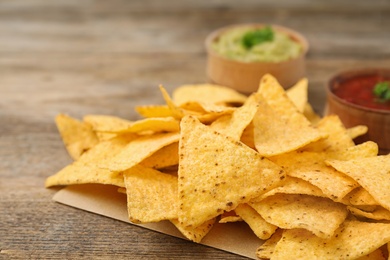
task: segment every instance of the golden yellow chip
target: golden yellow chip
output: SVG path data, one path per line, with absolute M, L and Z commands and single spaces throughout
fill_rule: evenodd
M 331 239 L 325 239 L 318 237 L 303 229 L 297 229 L 285 230 L 282 237 L 277 244 L 272 255 L 272 259 L 356 259 L 372 252 L 390 241 L 390 224 L 361 222 L 355 221 L 345 221 Z
M 105 132 L 116 133 L 121 131 L 124 129 L 126 129 L 131 126 L 133 122 L 119 117 L 106 115 L 87 115 L 83 117 L 83 121 L 91 125 L 94 131 L 101 132 Z
M 186 226 L 182 224 L 177 220 L 173 219 L 174 220 L 170 220 L 183 235 L 190 240 L 197 243 L 201 242 L 201 241 L 207 234 L 211 229 L 215 223 L 215 219 L 208 220 L 197 227 L 195 228 Z
M 302 194 L 321 197 L 326 197 L 326 195 L 317 187 L 306 181 L 302 179 L 289 176 L 287 176 L 284 181 L 281 185 L 254 199 L 255 202 L 258 202 L 268 197 L 279 193 L 280 194 Z
M 275 249 L 276 245 L 282 237 L 283 233 L 283 229 L 277 229 L 274 234 L 259 247 L 257 248 L 256 252 L 256 256 L 260 259 L 269 259 L 272 257 L 274 249 Z
M 308 82 L 307 78 L 303 78 L 300 80 L 294 85 L 290 88 L 286 90 L 286 93 L 288 97 L 294 104 L 298 110 L 299 112 L 304 113 L 306 106 L 308 102 Z
M 377 206 L 378 204 L 372 196 L 368 191 L 361 187 L 360 187 L 356 189 L 349 194 L 348 197 L 350 204 L 356 206 Z
M 114 174 L 109 170 L 101 168 L 97 165 L 101 160 L 109 158 L 121 151 L 135 136 L 121 136 L 98 144 L 86 152 L 82 154 L 80 158 L 76 161 L 60 170 L 60 171 L 46 179 L 45 186 L 48 187 L 60 185 L 84 184 L 88 183 L 109 184 L 124 187 L 123 175 Z
M 316 236 L 324 238 L 329 238 L 333 235 L 335 231 L 345 219 L 347 215 L 347 210 L 345 206 L 339 203 L 335 203 L 331 199 L 305 195 L 287 194 L 277 194 L 258 202 L 249 204 L 268 222 L 283 229 L 301 228 L 306 229 L 314 233 Z
M 390 210 L 390 180 L 389 176 L 390 170 L 390 155 L 364 158 L 346 161 L 330 160 L 326 162 L 337 170 L 343 173 L 357 181 L 360 185 L 368 191 L 376 201 L 386 209 Z
M 263 240 L 265 240 L 271 237 L 271 235 L 275 232 L 278 227 L 264 220 L 264 218 L 256 211 L 250 206 L 247 204 L 241 204 L 236 207 L 235 211 L 249 226 L 256 236 Z
M 367 133 L 368 131 L 368 127 L 364 125 L 358 125 L 347 129 L 347 132 L 352 139 L 354 139 Z
M 346 195 L 359 185 L 356 181 L 330 167 L 325 164 L 326 154 L 310 152 L 293 152 L 269 158 L 274 162 L 284 168 L 288 176 L 299 178 L 308 182 L 317 187 L 329 198 L 336 201 L 342 200 Z
M 179 161 L 178 152 L 178 142 L 175 142 L 162 148 L 148 157 L 141 161 L 140 164 L 145 167 L 151 168 L 160 169 L 171 166 L 178 165 Z
M 243 219 L 239 216 L 238 216 L 234 210 L 233 211 L 225 212 L 220 215 L 219 223 L 225 223 L 234 222 L 243 221 Z
M 202 102 L 214 104 L 221 105 L 228 103 L 244 103 L 246 99 L 245 95 L 239 93 L 233 89 L 222 86 L 210 84 L 199 84 L 197 85 L 184 85 L 179 87 L 175 89 L 173 93 L 172 98 L 175 104 L 179 106 L 183 104 L 191 102 L 195 102 L 202 103 Z
M 135 109 L 140 115 L 146 118 L 155 117 L 173 117 L 174 115 L 171 109 L 166 105 L 147 105 L 143 106 L 136 106 Z
M 390 221 L 390 211 L 379 206 L 374 210 L 370 212 L 365 211 L 355 207 L 347 206 L 348 210 L 354 215 L 361 218 L 375 220 L 384 221 L 382 220 L 389 221 Z
M 177 210 L 178 206 L 177 193 L 177 177 L 167 174 L 162 173 L 156 170 L 137 165 L 123 172 L 126 189 L 128 214 L 129 218 L 132 222 L 139 223 L 157 222 L 163 220 L 177 219 Z
M 254 140 L 257 151 L 264 156 L 272 156 L 292 151 L 318 140 L 324 136 L 320 131 L 311 126 L 309 121 L 301 114 L 296 109 L 292 103 L 291 106 L 295 109 L 293 112 L 286 107 L 285 111 L 276 110 L 268 104 L 268 100 L 263 99 L 260 104 L 259 108 L 253 120 L 254 130 Z M 291 102 L 286 96 L 287 101 Z M 276 104 L 273 100 L 272 105 Z
M 254 116 L 258 109 L 259 103 L 259 94 L 255 93 L 248 98 L 244 104 L 244 105 L 238 108 L 231 114 L 223 116 L 219 118 L 211 124 L 211 128 L 223 134 L 231 137 L 236 140 L 240 140 L 242 134 L 247 127 L 252 121 Z
M 114 157 L 106 159 L 99 164 L 100 167 L 108 169 L 112 171 L 119 172 L 124 171 L 136 165 L 156 152 L 162 148 L 173 143 L 178 142 L 179 138 L 179 133 L 160 133 L 162 134 L 149 135 L 140 137 L 132 141 L 128 144 L 117 154 Z
M 355 145 L 352 139 L 338 116 L 332 115 L 322 118 L 317 125 L 317 128 L 324 133 L 327 137 L 309 145 L 303 148 L 305 151 L 320 152 L 326 152 L 330 156 L 337 156 L 338 153 L 347 149 Z
M 199 122 L 196 118 L 188 116 L 182 119 L 181 126 L 181 135 L 179 143 L 179 220 L 182 224 L 195 227 L 206 221 L 235 208 L 238 204 L 247 202 L 274 187 L 285 177 L 282 169 L 243 144 L 228 137 L 222 135 Z
M 98 138 L 90 125 L 64 114 L 58 114 L 55 119 L 58 130 L 69 154 L 74 160 L 78 159 L 84 152 L 88 150 L 94 146 L 99 142 Z

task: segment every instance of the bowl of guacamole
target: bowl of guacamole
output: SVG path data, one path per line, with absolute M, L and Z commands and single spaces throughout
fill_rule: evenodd
M 248 94 L 257 90 L 261 77 L 266 74 L 271 74 L 276 77 L 282 86 L 289 88 L 299 80 L 305 76 L 305 56 L 308 50 L 308 44 L 305 38 L 299 33 L 288 28 L 277 25 L 261 24 L 244 24 L 224 27 L 213 32 L 206 38 L 206 48 L 208 53 L 207 74 L 210 80 L 214 83 L 230 87 Z

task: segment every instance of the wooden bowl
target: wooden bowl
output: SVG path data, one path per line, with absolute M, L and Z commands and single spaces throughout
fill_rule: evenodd
M 339 116 L 341 120 L 347 128 L 359 125 L 366 125 L 368 128 L 368 133 L 357 140 L 360 142 L 371 140 L 378 144 L 380 150 L 380 154 L 386 154 L 390 152 L 390 110 L 383 109 L 371 108 L 362 105 L 358 105 L 344 99 L 335 94 L 335 90 L 338 88 L 342 88 L 343 84 L 349 80 L 364 77 L 375 77 L 390 80 L 390 70 L 386 69 L 362 69 L 358 70 L 354 70 L 342 72 L 330 79 L 327 86 L 327 103 L 325 111 L 325 114 L 335 114 Z
M 261 77 L 269 73 L 275 77 L 284 88 L 289 88 L 302 78 L 305 77 L 305 56 L 308 50 L 308 42 L 301 34 L 288 28 L 276 25 L 271 25 L 272 29 L 285 33 L 302 46 L 302 50 L 299 56 L 295 58 L 280 62 L 243 62 L 227 58 L 217 53 L 212 47 L 212 43 L 217 40 L 221 34 L 229 30 L 239 27 L 244 27 L 263 28 L 266 24 L 245 24 L 241 25 L 234 25 L 225 27 L 212 32 L 206 39 L 205 45 L 208 54 L 207 67 L 207 74 L 211 82 L 217 84 L 230 87 L 242 93 L 248 94 L 257 91 Z

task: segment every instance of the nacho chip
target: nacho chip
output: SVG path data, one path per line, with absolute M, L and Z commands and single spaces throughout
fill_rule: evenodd
M 299 112 L 303 113 L 305 110 L 306 105 L 308 102 L 308 82 L 307 78 L 303 78 L 300 80 L 294 85 L 290 88 L 286 90 L 286 93 L 288 97 L 294 104 L 298 110 Z
M 335 203 L 331 199 L 305 195 L 285 194 L 277 194 L 258 202 L 249 204 L 268 222 L 283 229 L 303 228 L 313 232 L 316 236 L 324 238 L 329 238 L 333 235 L 335 231 L 345 219 L 347 215 L 347 211 L 345 206 L 339 203 Z
M 297 111 L 293 104 L 291 104 L 294 112 L 286 107 L 284 111 L 279 109 L 275 109 L 268 104 L 268 100 L 262 99 L 260 106 L 253 120 L 254 130 L 254 140 L 257 151 L 264 156 L 272 156 L 289 152 L 302 147 L 310 143 L 318 140 L 324 136 L 321 132 L 311 126 L 305 117 Z M 273 106 L 276 106 L 275 101 L 272 101 Z M 285 102 L 292 102 L 286 97 L 287 101 Z
M 263 240 L 270 238 L 272 234 L 276 231 L 277 227 L 277 226 L 271 224 L 264 220 L 264 218 L 256 211 L 253 208 L 247 204 L 241 204 L 236 207 L 235 211 L 249 226 L 256 236 Z
M 225 212 L 220 215 L 220 219 L 219 219 L 218 223 L 225 223 L 234 222 L 243 221 L 243 219 L 239 216 L 237 215 L 235 211 L 228 211 L 230 212 Z
M 206 221 L 215 217 L 226 211 L 234 209 L 238 204 L 247 202 L 274 187 L 284 178 L 284 174 L 280 167 L 271 162 L 243 144 L 228 137 L 222 135 L 199 122 L 195 117 L 187 116 L 181 121 L 181 135 L 179 143 L 179 198 L 180 202 L 179 215 L 179 221 L 185 225 L 195 227 Z
M 390 211 L 381 207 L 376 207 L 376 209 L 370 212 L 365 211 L 354 207 L 349 206 L 347 207 L 350 212 L 357 217 L 364 218 L 368 219 L 381 221 L 382 220 L 390 221 Z
M 140 137 L 132 141 L 128 144 L 117 154 L 114 157 L 106 159 L 99 164 L 100 168 L 105 168 L 115 172 L 119 172 L 124 171 L 136 165 L 156 152 L 162 148 L 173 143 L 177 142 L 179 139 L 179 133 L 160 133 L 162 134 L 149 135 Z
M 306 181 L 302 179 L 289 176 L 286 176 L 286 177 L 283 183 L 279 186 L 258 197 L 253 200 L 255 202 L 259 202 L 264 199 L 273 195 L 278 194 L 301 194 L 322 197 L 326 197 L 326 195 L 317 187 Z
M 67 150 L 70 156 L 76 161 L 85 151 L 87 151 L 94 146 L 99 142 L 98 138 L 90 125 L 69 116 L 64 114 L 60 114 L 56 116 L 55 121 L 59 132 Z
M 346 161 L 332 160 L 327 161 L 327 163 L 339 171 L 354 179 L 356 181 L 371 194 L 374 199 L 381 205 L 390 211 L 390 154 L 385 156 L 379 156 L 366 158 L 362 158 L 353 160 Z
M 374 251 L 383 245 L 390 241 L 390 224 L 361 222 L 355 221 L 345 221 L 331 239 L 325 239 L 318 237 L 303 229 L 297 229 L 285 230 L 282 237 L 277 244 L 273 253 L 272 259 L 356 259 Z
M 283 229 L 277 229 L 274 234 L 259 247 L 257 248 L 256 252 L 256 256 L 260 259 L 270 259 L 276 246 L 276 245 L 282 237 L 283 233 Z
M 359 185 L 356 181 L 330 167 L 325 164 L 326 154 L 322 153 L 306 152 L 292 152 L 290 153 L 281 155 L 270 158 L 270 160 L 281 166 L 286 172 L 288 176 L 299 178 L 308 182 L 317 187 L 329 198 L 336 201 L 340 201 L 350 192 Z
M 107 115 L 87 115 L 83 117 L 83 121 L 91 125 L 94 131 L 100 132 L 104 132 L 115 133 L 119 132 L 123 129 L 128 129 L 126 128 L 130 127 L 133 122 L 119 117 Z
M 120 187 L 124 187 L 123 175 L 114 174 L 109 170 L 100 168 L 97 163 L 106 158 L 109 158 L 120 152 L 130 141 L 134 139 L 134 136 L 121 136 L 98 144 L 83 154 L 81 156 L 78 160 L 60 170 L 60 171 L 46 179 L 45 186 L 48 187 L 62 185 L 84 184 L 88 183 L 107 184 L 115 185 Z
M 139 163 L 145 167 L 159 169 L 176 165 L 179 163 L 178 150 L 178 142 L 175 142 L 162 148 L 148 157 Z
M 258 109 L 259 103 L 259 94 L 252 94 L 246 101 L 243 106 L 236 109 L 236 111 L 231 114 L 223 116 L 219 118 L 211 124 L 211 128 L 223 134 L 231 137 L 236 140 L 240 140 L 241 137 L 244 130 L 252 121 L 254 116 Z
M 349 136 L 353 139 L 354 139 L 367 133 L 368 131 L 368 127 L 364 125 L 358 125 L 347 129 L 347 132 Z
M 175 89 L 173 93 L 172 98 L 175 104 L 179 106 L 186 103 L 193 102 L 197 102 L 199 103 L 204 102 L 219 105 L 223 105 L 229 103 L 244 103 L 247 97 L 230 88 L 222 86 L 211 84 L 199 84 L 197 85 L 184 85 L 179 87 Z
M 174 114 L 168 105 L 147 105 L 143 106 L 136 106 L 135 109 L 137 113 L 146 118 L 157 117 L 172 117 L 175 115 Z
M 176 219 L 172 219 L 174 220 L 170 220 L 172 224 L 174 224 L 179 231 L 187 238 L 192 241 L 198 243 L 200 243 L 202 239 L 206 236 L 213 226 L 216 220 L 217 219 L 212 219 L 205 222 L 195 228 L 189 227 L 182 224 Z
M 162 173 L 156 170 L 137 165 L 123 172 L 127 194 L 127 202 L 128 214 L 130 221 L 137 223 L 157 222 L 163 220 L 177 219 L 177 209 L 178 205 L 177 194 L 177 177 L 167 174 Z

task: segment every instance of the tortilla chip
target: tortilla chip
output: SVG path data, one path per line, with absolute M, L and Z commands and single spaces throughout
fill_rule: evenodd
M 291 115 L 286 108 L 286 113 L 277 111 L 267 104 L 268 100 L 266 101 L 263 99 L 253 120 L 254 130 L 254 141 L 257 151 L 264 156 L 272 156 L 289 152 L 305 146 L 310 143 L 318 140 L 323 137 L 323 134 L 319 131 L 311 126 L 309 122 L 304 117 L 304 116 L 297 111 L 292 115 Z
M 175 115 L 174 114 L 170 108 L 166 105 L 146 105 L 142 106 L 136 106 L 135 109 L 137 113 L 146 118 L 157 117 L 172 117 Z
M 175 220 L 170 220 L 183 235 L 190 240 L 197 243 L 200 243 L 201 241 L 207 234 L 210 231 L 214 224 L 216 219 L 212 219 L 205 222 L 198 226 L 199 227 L 194 228 L 186 226 L 180 223 L 178 220 L 174 219 Z
M 175 142 L 162 148 L 148 157 L 139 163 L 145 167 L 151 168 L 160 169 L 167 167 L 176 165 L 179 163 L 178 150 L 178 142 Z
M 367 133 L 368 131 L 368 127 L 364 125 L 358 125 L 347 129 L 347 132 L 349 136 L 353 139 L 354 139 Z
M 64 114 L 60 114 L 56 116 L 55 121 L 59 132 L 67 150 L 72 159 L 77 160 L 84 152 L 89 150 L 100 141 L 90 125 Z
M 116 133 L 131 126 L 133 122 L 119 117 L 107 115 L 87 115 L 83 117 L 83 121 L 91 125 L 94 131 L 101 132 L 105 132 Z
M 236 207 L 235 211 L 249 226 L 256 236 L 263 240 L 270 238 L 272 234 L 276 231 L 277 227 L 277 226 L 271 224 L 264 220 L 264 218 L 256 211 L 253 208 L 247 204 L 241 204 Z
M 181 135 L 179 143 L 179 197 L 180 201 L 179 220 L 182 224 L 195 227 L 206 221 L 234 208 L 241 203 L 245 203 L 274 187 L 285 177 L 282 169 L 243 144 L 228 137 L 222 135 L 199 122 L 195 117 L 187 116 L 182 119 L 181 126 Z
M 282 237 L 283 233 L 283 229 L 277 229 L 274 234 L 259 247 L 258 248 L 256 251 L 256 256 L 260 259 L 270 259 L 276 246 L 276 245 Z
M 249 204 L 268 222 L 283 229 L 302 228 L 306 229 L 323 238 L 329 238 L 333 235 L 335 231 L 345 219 L 347 215 L 347 211 L 345 206 L 339 203 L 335 203 L 331 199 L 305 195 L 285 194 L 277 194 L 258 202 Z
M 295 105 L 299 112 L 303 113 L 305 110 L 306 105 L 308 102 L 308 80 L 307 78 L 303 78 L 300 80 L 294 85 L 290 88 L 286 90 L 286 93 L 288 97 L 294 104 Z
M 218 105 L 222 105 L 228 103 L 244 103 L 246 99 L 246 96 L 230 88 L 222 86 L 211 84 L 198 84 L 196 85 L 184 85 L 179 87 L 175 89 L 172 96 L 174 103 L 179 106 L 186 103 L 192 102 L 196 102 L 200 103 L 204 102 Z
M 220 219 L 219 219 L 218 223 L 225 223 L 234 222 L 243 221 L 243 219 L 239 216 L 237 215 L 235 211 L 228 211 L 230 212 L 225 212 L 220 215 Z
M 123 172 L 127 194 L 127 202 L 128 214 L 130 221 L 137 223 L 157 222 L 163 220 L 177 219 L 177 209 L 178 205 L 177 194 L 177 177 L 167 174 L 162 173 L 156 170 L 137 165 Z
M 303 229 L 299 229 L 285 230 L 282 237 L 277 244 L 273 253 L 272 259 L 355 259 L 371 253 L 386 243 L 390 241 L 390 224 L 361 222 L 355 221 L 345 221 L 331 239 L 325 239 L 318 237 Z
M 360 185 L 354 180 L 330 167 L 325 164 L 326 154 L 322 153 L 306 152 L 292 152 L 290 153 L 272 157 L 270 160 L 281 166 L 285 170 L 287 175 L 292 177 L 299 178 L 308 182 L 317 187 L 329 198 L 335 201 L 339 201 L 355 188 Z
M 236 111 L 231 114 L 223 116 L 219 118 L 211 124 L 211 128 L 225 135 L 229 136 L 238 141 L 241 137 L 244 130 L 251 122 L 258 109 L 259 103 L 259 94 L 252 94 L 246 101 L 243 106 L 236 109 Z
M 287 176 L 284 181 L 281 185 L 254 199 L 253 201 L 258 202 L 266 198 L 276 194 L 301 194 L 322 197 L 326 197 L 326 195 L 317 187 L 306 181 L 302 179 L 289 176 Z
M 347 206 L 349 207 L 347 207 L 350 212 L 357 217 L 374 220 L 383 221 L 383 220 L 390 221 L 390 211 L 382 207 L 378 207 L 374 210 L 371 212 L 367 212 L 363 210 L 353 207 Z
M 365 189 L 369 192 L 376 201 L 386 209 L 390 210 L 390 155 L 364 158 L 346 161 L 334 160 L 330 160 L 326 162 L 339 171 L 354 179 L 357 182 Z
M 99 164 L 101 168 L 105 168 L 115 172 L 119 172 L 124 171 L 136 165 L 156 152 L 162 148 L 173 143 L 177 142 L 179 139 L 179 133 L 160 133 L 162 134 L 149 135 L 140 137 L 132 141 L 128 144 L 117 154 L 114 157 L 106 159 Z

